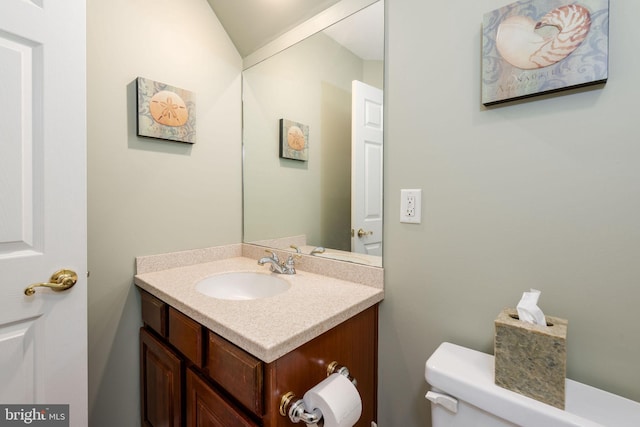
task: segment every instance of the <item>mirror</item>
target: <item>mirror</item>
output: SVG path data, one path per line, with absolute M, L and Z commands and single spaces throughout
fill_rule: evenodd
M 381 0 L 243 71 L 243 238 L 244 242 L 369 265 L 382 266 L 382 137 L 383 110 L 382 106 L 384 33 L 384 6 Z

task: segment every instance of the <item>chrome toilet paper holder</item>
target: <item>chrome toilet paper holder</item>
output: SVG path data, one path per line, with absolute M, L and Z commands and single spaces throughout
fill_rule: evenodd
M 312 424 L 316 424 L 320 422 L 323 415 L 319 409 L 315 409 L 311 412 L 308 412 L 303 399 L 296 399 L 296 394 L 290 391 L 281 397 L 279 412 L 283 417 L 288 417 L 293 423 L 297 423 L 301 421 L 308 425 Z M 357 380 L 351 376 L 348 368 L 333 360 L 327 367 L 327 377 L 335 373 L 341 374 L 350 380 L 353 385 L 357 387 Z

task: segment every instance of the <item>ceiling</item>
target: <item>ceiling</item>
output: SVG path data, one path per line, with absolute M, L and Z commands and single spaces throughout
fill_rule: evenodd
M 380 61 L 384 59 L 384 1 L 379 1 L 325 29 L 323 32 L 348 49 L 357 56 L 364 60 L 378 60 Z
M 289 30 L 338 2 L 340 0 L 207 0 L 225 29 L 234 44 L 243 58 Z

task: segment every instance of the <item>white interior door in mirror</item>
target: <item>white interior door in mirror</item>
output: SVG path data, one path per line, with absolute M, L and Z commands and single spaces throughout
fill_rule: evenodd
M 352 251 L 371 255 L 382 256 L 383 178 L 383 94 L 382 90 L 358 81 L 354 81 L 352 87 L 352 224 Z
M 0 171 L 0 312 L 0 404 L 69 404 L 71 427 L 87 426 L 87 366 L 86 219 L 86 117 L 85 1 L 3 0 L 0 4 Z M 25 287 L 35 283 L 48 282 L 54 272 L 65 267 L 80 272 L 80 280 L 73 288 L 63 292 L 40 288 L 31 296 L 25 295 Z

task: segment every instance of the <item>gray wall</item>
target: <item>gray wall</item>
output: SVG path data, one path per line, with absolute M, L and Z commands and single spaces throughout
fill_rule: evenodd
M 150 0 L 89 0 L 87 9 L 88 31 L 88 261 L 91 274 L 89 281 L 89 377 L 90 423 L 92 427 L 134 426 L 140 423 L 139 407 L 138 330 L 140 323 L 139 297 L 133 286 L 134 256 L 160 253 L 239 242 L 241 238 L 241 159 L 240 87 L 242 63 L 239 55 L 205 0 L 184 0 L 177 2 Z M 190 90 L 196 94 L 197 112 L 197 144 L 191 145 L 136 137 L 135 127 L 135 79 L 138 75 Z
M 603 87 L 535 99 L 490 109 L 480 106 L 481 23 L 483 14 L 510 3 L 503 0 L 476 2 L 442 2 L 414 0 L 392 0 L 387 3 L 388 56 L 386 83 L 385 196 L 385 294 L 380 317 L 379 426 L 428 426 L 429 410 L 425 397 L 424 362 L 443 340 L 492 353 L 494 319 L 503 307 L 515 305 L 524 291 L 532 287 L 542 290 L 540 305 L 547 314 L 568 319 L 568 377 L 640 401 L 640 328 L 637 317 L 640 294 L 640 146 L 638 142 L 637 72 L 640 62 L 637 51 L 640 35 L 635 22 L 640 10 L 638 2 L 611 2 L 609 82 Z M 419 226 L 398 223 L 400 188 L 423 188 L 423 222 Z

